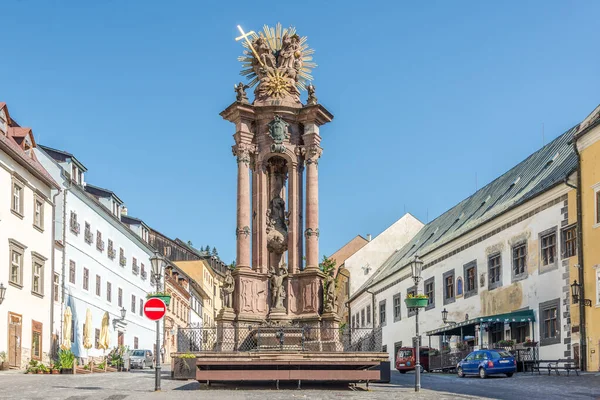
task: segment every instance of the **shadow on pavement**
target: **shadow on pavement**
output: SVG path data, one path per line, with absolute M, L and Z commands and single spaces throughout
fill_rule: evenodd
M 209 384 L 193 381 L 173 389 L 174 390 L 180 390 L 184 391 L 195 390 L 242 390 L 244 391 L 277 390 L 276 382 L 272 381 L 242 382 L 212 382 Z M 366 388 L 345 383 L 331 382 L 333 383 L 323 382 L 316 383 L 314 382 L 301 382 L 301 390 L 319 390 L 342 391 L 366 391 Z M 279 390 L 298 390 L 298 385 L 297 381 L 281 381 L 279 384 Z

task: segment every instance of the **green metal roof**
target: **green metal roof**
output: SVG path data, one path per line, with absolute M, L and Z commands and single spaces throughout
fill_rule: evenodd
M 488 316 L 477 317 L 461 322 L 436 329 L 426 332 L 426 336 L 441 335 L 447 335 L 449 336 L 460 335 L 461 331 L 465 334 L 469 333 L 473 334 L 475 325 L 483 323 L 504 322 L 504 323 L 517 322 L 524 322 L 535 321 L 534 310 L 519 310 L 513 312 Z

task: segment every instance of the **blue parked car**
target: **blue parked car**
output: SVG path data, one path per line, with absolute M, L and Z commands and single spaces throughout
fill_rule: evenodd
M 459 378 L 469 374 L 478 374 L 481 378 L 485 378 L 489 375 L 498 374 L 506 374 L 507 377 L 512 377 L 516 370 L 516 359 L 508 352 L 502 349 L 490 350 L 478 350 L 471 353 L 457 364 L 457 371 Z

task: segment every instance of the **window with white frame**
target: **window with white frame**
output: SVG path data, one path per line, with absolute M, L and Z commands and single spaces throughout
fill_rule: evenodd
M 23 287 L 23 259 L 25 250 L 25 246 L 13 240 L 9 240 L 10 266 L 9 283 L 19 287 Z
M 44 229 L 44 203 L 42 199 L 37 195 L 35 195 L 34 198 L 34 226 L 39 229 L 42 230 Z
M 32 262 L 32 293 L 40 296 L 44 296 L 44 284 L 43 286 L 44 278 L 44 261 L 41 257 L 34 255 Z
M 23 211 L 24 189 L 25 185 L 21 182 L 13 178 L 12 187 L 12 191 L 11 210 L 19 216 L 22 217 L 23 215 Z

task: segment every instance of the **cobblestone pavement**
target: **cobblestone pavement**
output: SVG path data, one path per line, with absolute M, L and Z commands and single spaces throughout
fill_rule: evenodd
M 414 375 L 393 373 L 390 384 L 371 384 L 368 391 L 363 383 L 353 390 L 341 385 L 313 385 L 303 384 L 303 390 L 297 390 L 295 385 L 283 383 L 278 391 L 273 383 L 245 385 L 213 385 L 209 387 L 194 381 L 175 381 L 168 379 L 168 372 L 163 373 L 162 392 L 155 394 L 153 370 L 129 372 L 70 376 L 66 375 L 28 375 L 12 372 L 0 374 L 0 399 L 63 400 L 97 400 L 180 399 L 234 399 L 258 399 L 262 400 L 277 399 L 327 400 L 338 399 L 380 399 L 389 398 L 434 400 L 453 399 L 565 399 L 600 399 L 600 374 L 586 374 L 582 376 L 541 376 L 526 374 L 517 374 L 511 378 L 495 377 L 483 380 L 478 378 L 459 379 L 455 375 L 433 374 L 423 374 L 422 379 L 423 388 L 419 394 L 414 393 Z

